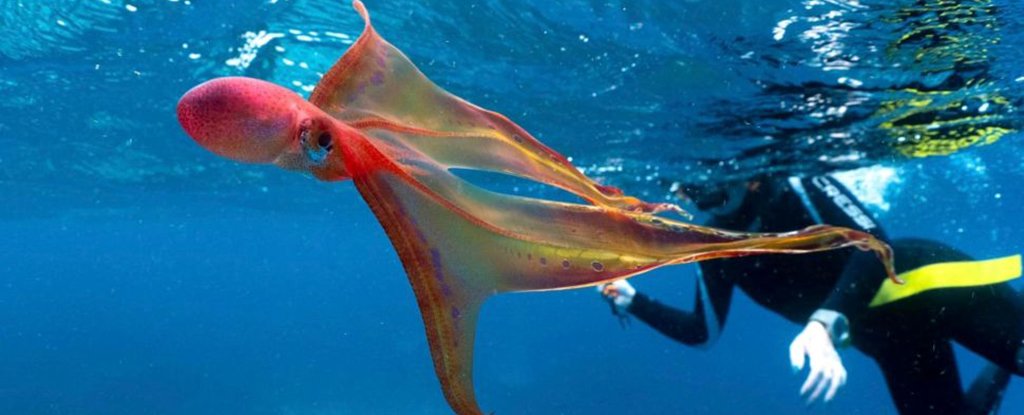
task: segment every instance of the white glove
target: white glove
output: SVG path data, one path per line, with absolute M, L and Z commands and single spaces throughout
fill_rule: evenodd
M 805 355 L 809 360 L 809 375 L 799 391 L 802 396 L 811 392 L 807 399 L 807 404 L 811 404 L 827 389 L 823 399 L 825 403 L 834 398 L 839 388 L 845 384 L 847 377 L 847 373 L 825 326 L 817 321 L 810 321 L 805 328 L 793 341 L 790 346 L 790 360 L 794 372 L 798 372 L 803 369 L 805 362 Z
M 612 283 L 606 284 L 596 287 L 599 293 L 612 303 L 616 310 L 616 315 L 625 315 L 636 294 L 636 289 L 625 280 L 619 280 Z

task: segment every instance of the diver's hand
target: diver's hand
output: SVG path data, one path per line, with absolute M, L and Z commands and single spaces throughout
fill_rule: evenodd
M 635 288 L 625 280 L 619 280 L 612 283 L 602 285 L 597 287 L 599 293 L 612 303 L 615 308 L 617 315 L 625 315 L 636 294 Z
M 794 372 L 799 372 L 804 368 L 805 360 L 809 360 L 809 375 L 800 390 L 801 395 L 811 394 L 807 398 L 807 403 L 811 404 L 824 392 L 823 402 L 828 402 L 833 399 L 839 388 L 845 384 L 847 377 L 847 373 L 825 326 L 817 321 L 810 321 L 805 328 L 793 341 L 790 346 L 790 359 Z

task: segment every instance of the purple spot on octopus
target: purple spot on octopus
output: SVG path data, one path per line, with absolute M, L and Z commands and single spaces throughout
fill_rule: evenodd
M 427 244 L 427 240 L 416 220 L 411 216 L 406 214 L 405 209 L 399 206 L 397 209 L 401 216 L 408 218 L 408 219 L 414 230 L 417 237 L 422 244 Z M 439 263 L 439 256 L 436 251 L 432 250 L 432 256 L 435 260 L 435 262 Z
M 430 249 L 431 256 L 431 260 L 435 276 L 438 281 L 442 281 L 444 278 L 443 270 L 441 266 L 441 262 L 440 253 L 435 249 Z
M 373 74 L 371 78 L 371 82 L 376 86 L 383 84 L 384 80 L 384 76 L 383 72 L 379 71 L 378 71 Z
M 563 259 L 561 264 L 563 269 L 569 269 L 571 265 L 570 261 L 567 259 Z
M 542 266 L 546 266 L 547 265 L 547 261 L 546 257 L 541 257 L 540 256 L 539 261 Z
M 457 319 L 459 319 L 461 315 L 461 313 L 459 309 L 455 307 L 451 307 L 451 314 L 452 318 Z
M 597 261 L 593 261 L 591 264 L 594 271 L 598 272 L 602 272 L 604 269 L 604 265 L 601 263 Z

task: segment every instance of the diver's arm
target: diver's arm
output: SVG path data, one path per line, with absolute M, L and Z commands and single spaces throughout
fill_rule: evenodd
M 868 310 L 868 306 L 886 277 L 886 273 L 884 267 L 873 254 L 859 251 L 853 254 L 847 264 L 832 293 L 821 306 L 818 310 L 833 310 L 850 319 L 855 320 Z M 817 320 L 831 325 L 832 319 L 819 317 Z
M 718 274 L 718 267 L 701 265 L 702 271 L 708 274 L 698 276 L 695 298 L 695 307 L 693 311 L 685 311 L 664 304 L 641 293 L 636 293 L 627 309 L 630 313 L 662 334 L 681 343 L 693 346 L 708 346 L 716 340 L 723 326 L 731 300 L 733 286 Z M 721 261 L 709 261 L 710 264 Z
M 804 329 L 791 343 L 789 353 L 792 366 L 795 372 L 801 372 L 807 363 L 809 367 L 807 378 L 800 389 L 800 394 L 806 397 L 808 405 L 820 398 L 826 402 L 832 400 L 839 389 L 846 383 L 847 373 L 836 347 L 849 344 L 850 322 L 849 318 L 856 319 L 866 310 L 879 286 L 888 275 L 880 261 L 871 252 L 853 251 L 830 295 L 810 317 Z M 817 176 L 809 178 L 793 178 L 789 179 L 791 187 L 800 197 L 810 215 L 818 223 L 851 228 L 869 233 L 882 241 L 886 241 L 884 231 L 845 187 L 829 176 Z
M 869 233 L 883 241 L 888 242 L 884 230 L 845 186 L 829 176 L 816 176 L 811 178 L 791 179 L 794 189 L 800 193 L 812 216 L 820 223 L 851 228 Z M 852 254 L 832 293 L 819 308 L 823 310 L 838 312 L 839 316 L 831 315 L 827 312 L 817 314 L 815 320 L 821 322 L 831 329 L 835 318 L 846 318 L 855 319 L 865 311 L 887 275 L 882 264 L 873 253 L 858 250 Z

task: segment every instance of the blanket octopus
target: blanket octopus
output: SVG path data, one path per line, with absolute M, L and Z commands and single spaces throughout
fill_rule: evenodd
M 198 144 L 216 154 L 241 162 L 269 164 L 310 174 L 323 181 L 351 180 L 382 226 L 401 260 L 421 312 L 435 371 L 447 402 L 458 415 L 481 414 L 473 389 L 472 358 L 476 323 L 482 302 L 490 296 L 505 292 L 556 290 L 592 286 L 631 277 L 659 267 L 711 259 L 770 253 L 804 253 L 849 247 L 875 251 L 894 281 L 891 248 L 867 234 L 844 228 L 822 225 L 786 233 L 766 234 L 729 232 L 656 216 L 660 212 L 679 209 L 674 205 L 647 203 L 590 180 L 563 157 L 504 116 L 473 105 L 433 84 L 402 52 L 377 34 L 362 3 L 353 3 L 365 23 L 365 31 L 316 86 L 308 101 L 286 88 L 260 80 L 238 77 L 218 78 L 194 87 L 182 97 L 176 109 L 181 126 Z M 587 203 L 567 203 L 491 192 L 452 174 L 452 168 L 483 170 L 516 176 L 560 188 L 579 196 Z

